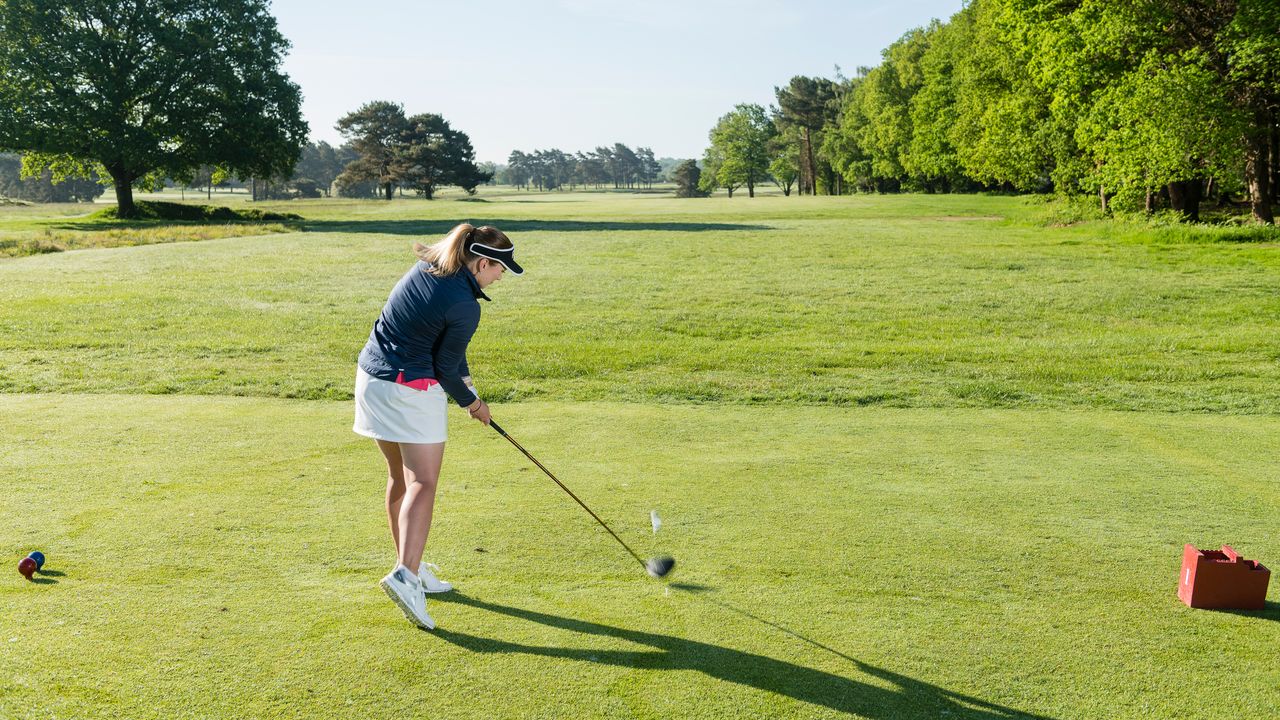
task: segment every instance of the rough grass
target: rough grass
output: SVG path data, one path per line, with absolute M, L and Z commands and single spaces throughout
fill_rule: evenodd
M 414 632 L 374 584 L 392 561 L 381 509 L 383 475 L 374 446 L 350 433 L 350 403 L 213 398 L 62 395 L 0 397 L 0 472 L 7 480 L 0 543 L 14 560 L 39 547 L 50 559 L 40 585 L 14 574 L 0 585 L 0 717 L 406 717 L 430 705 L 432 717 L 627 718 L 819 717 L 914 718 L 1267 718 L 1280 714 L 1280 669 L 1273 657 L 1280 604 L 1258 613 L 1193 612 L 1175 599 L 1181 543 L 1234 544 L 1250 557 L 1277 558 L 1276 418 L 1021 410 L 702 407 L 560 402 L 499 405 L 499 420 L 644 555 L 670 551 L 679 561 L 670 586 L 650 580 L 579 508 L 500 438 L 456 412 L 429 551 L 459 594 L 429 602 L 439 630 Z M 657 508 L 665 524 L 654 536 L 648 511 Z
M 198 241 L 231 237 L 251 236 L 291 232 L 295 230 L 279 223 L 251 224 L 226 224 L 209 225 L 182 225 L 168 224 L 150 227 L 125 227 L 92 231 L 46 228 L 39 231 L 6 233 L 0 240 L 0 257 L 16 257 L 95 248 L 114 248 L 165 243 Z
M 301 217 L 295 214 L 263 210 L 259 208 L 235 209 L 221 205 L 205 205 L 158 201 L 138 201 L 141 217 L 131 220 L 118 220 L 114 206 L 97 210 L 87 204 L 31 205 L 4 207 L 0 214 L 0 258 L 25 256 L 85 249 L 123 247 L 294 232 Z

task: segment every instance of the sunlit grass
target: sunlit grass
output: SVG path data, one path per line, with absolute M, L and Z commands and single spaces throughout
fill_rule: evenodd
M 923 196 L 677 200 L 654 194 L 527 193 L 509 190 L 439 200 L 258 202 L 252 208 L 297 213 L 305 220 L 245 237 L 183 236 L 221 226 L 102 222 L 78 206 L 0 207 L 0 237 L 161 238 L 162 243 L 0 259 L 0 539 L 11 563 L 37 548 L 48 555 L 47 575 L 0 582 L 0 717 L 312 717 L 923 718 L 998 720 L 1271 718 L 1280 715 L 1280 667 L 1273 660 L 1279 586 L 1261 613 L 1190 611 L 1174 596 L 1182 544 L 1231 545 L 1275 568 L 1280 497 L 1274 478 L 1280 418 L 1280 263 L 1275 246 L 1146 221 L 1052 223 L 1043 204 L 1012 197 Z M 428 555 L 459 590 L 430 604 L 438 630 L 415 632 L 374 585 L 392 562 L 381 502 L 386 471 L 373 443 L 350 432 L 354 361 L 390 288 L 412 263 L 411 242 L 432 240 L 463 219 L 508 229 L 528 272 L 494 285 L 468 360 L 495 417 L 642 553 L 677 556 L 671 586 L 653 581 L 591 519 L 497 435 L 454 411 Z

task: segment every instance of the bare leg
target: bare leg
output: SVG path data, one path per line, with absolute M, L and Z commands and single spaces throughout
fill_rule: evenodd
M 437 485 L 445 447 L 445 443 L 425 444 L 401 443 L 399 447 L 403 464 L 405 491 L 401 504 L 399 521 L 400 541 L 398 546 L 400 563 L 416 573 L 422 558 L 423 550 L 431 525 Z
M 392 538 L 396 548 L 396 557 L 400 557 L 400 543 L 399 522 L 402 500 L 406 491 L 404 477 L 403 462 L 398 443 L 376 440 L 377 444 L 386 461 L 388 470 L 388 480 L 386 492 L 386 509 Z

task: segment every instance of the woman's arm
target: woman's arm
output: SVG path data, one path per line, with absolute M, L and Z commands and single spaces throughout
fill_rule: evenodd
M 453 306 L 445 313 L 445 328 L 442 339 L 433 358 L 435 369 L 435 378 L 456 403 L 463 407 L 472 406 L 478 399 L 463 379 L 466 349 L 478 325 L 481 311 L 477 302 L 463 302 Z

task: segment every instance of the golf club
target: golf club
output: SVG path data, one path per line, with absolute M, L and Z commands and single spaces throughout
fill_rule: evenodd
M 620 544 L 642 565 L 650 576 L 657 578 L 661 578 L 667 575 L 673 568 L 675 564 L 675 559 L 668 556 L 660 556 L 644 560 L 636 553 L 598 516 L 579 498 L 552 473 L 535 458 L 495 422 L 491 420 L 489 424 L 492 428 L 509 441 L 581 506 Z

